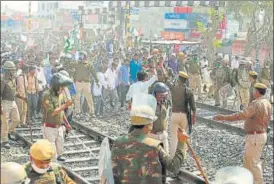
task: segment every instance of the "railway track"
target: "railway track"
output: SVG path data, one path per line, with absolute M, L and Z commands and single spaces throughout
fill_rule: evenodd
M 222 114 L 226 115 L 236 113 L 237 111 L 227 109 L 211 105 L 198 102 L 196 102 L 197 114 L 197 121 L 208 124 L 210 126 L 216 127 L 222 129 L 238 133 L 238 134 L 243 136 L 247 134 L 246 133 L 243 128 L 244 124 L 244 121 L 228 122 L 223 122 L 221 123 L 214 120 L 213 121 L 213 116 L 217 115 L 218 114 Z M 272 119 L 269 125 L 270 129 L 268 134 L 269 138 L 269 139 L 268 143 L 273 144 L 273 121 Z
M 73 129 L 69 135 L 65 140 L 64 148 L 64 152 L 63 156 L 67 157 L 65 162 L 59 162 L 67 172 L 70 177 L 78 184 L 98 184 L 100 180 L 98 170 L 98 165 L 100 148 L 100 144 L 102 140 L 107 136 L 111 142 L 115 139 L 100 132 L 90 128 L 82 124 L 74 121 L 72 125 Z M 181 183 L 181 181 L 186 181 L 190 183 L 205 183 L 202 178 L 191 173 L 181 168 L 178 178 L 174 178 L 168 177 L 167 179 L 170 183 L 177 184 Z M 30 132 L 29 128 L 17 128 L 16 130 L 18 136 L 23 142 L 29 146 L 33 145 L 30 139 Z M 40 127 L 35 124 L 32 129 L 33 143 L 37 140 L 42 138 L 42 131 Z
M 64 162 L 60 162 L 60 163 L 68 173 L 70 177 L 74 179 L 78 183 L 88 184 L 99 183 L 98 168 L 98 161 L 101 141 L 107 136 L 111 142 L 116 137 L 126 133 L 130 125 L 129 120 L 129 113 L 125 110 L 121 111 L 120 114 L 111 111 L 111 108 L 106 115 L 107 116 L 97 119 L 91 119 L 85 115 L 74 119 L 74 123 L 72 125 L 73 129 L 69 136 L 65 139 L 64 156 L 68 159 Z M 235 136 L 238 135 L 243 136 L 245 134 L 241 126 L 242 122 L 240 122 L 236 126 L 233 124 L 219 123 L 213 120 L 211 117 L 218 113 L 225 114 L 230 114 L 236 112 L 234 111 L 197 102 L 197 122 L 203 124 L 214 131 L 219 131 L 224 132 L 231 131 Z M 190 169 L 188 164 L 182 166 L 188 170 L 181 169 L 178 179 L 167 178 L 171 183 L 178 184 L 183 182 L 188 183 L 205 183 L 203 179 L 195 174 L 200 174 Z M 29 128 L 18 128 L 17 131 L 18 135 L 22 141 L 29 146 L 31 145 L 30 139 Z M 35 124 L 33 127 L 33 141 L 42 138 L 41 124 Z M 199 145 L 196 143 L 192 146 L 197 150 L 201 149 Z M 215 171 L 214 169 L 211 173 L 211 181 Z M 208 164 L 204 164 L 208 169 Z M 194 133 L 194 136 L 199 136 Z M 200 153 L 201 157 L 202 153 Z

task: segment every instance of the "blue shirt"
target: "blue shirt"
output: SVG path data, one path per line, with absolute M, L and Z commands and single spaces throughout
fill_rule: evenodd
M 129 67 L 125 65 L 122 65 L 119 70 L 119 77 L 118 75 L 119 79 L 119 84 L 124 83 L 122 84 L 129 85 Z
M 71 97 L 76 95 L 76 88 L 74 83 L 69 86 L 68 87 Z
M 130 62 L 130 81 L 131 83 L 135 83 L 137 80 L 137 73 L 142 70 L 142 68 L 141 63 L 137 62 L 132 59 Z

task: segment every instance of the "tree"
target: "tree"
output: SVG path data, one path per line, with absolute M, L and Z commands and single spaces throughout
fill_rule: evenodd
M 216 39 L 216 35 L 218 31 L 220 23 L 221 23 L 224 17 L 224 13 L 223 12 L 219 12 L 219 11 L 216 7 L 215 9 L 211 8 L 209 11 L 209 23 L 206 25 L 205 25 L 201 22 L 197 22 L 197 28 L 198 32 L 200 32 L 203 38 L 207 48 L 206 54 L 209 62 L 209 65 L 212 66 L 214 60 L 215 61 L 216 60 L 215 56 L 216 50 L 216 48 L 221 46 L 220 43 L 221 43 L 220 40 Z
M 240 25 L 242 25 L 243 21 L 248 21 L 249 24 L 247 38 L 247 42 L 244 55 L 248 57 L 254 48 L 256 51 L 256 56 L 258 59 L 259 51 L 260 47 L 264 44 L 271 50 L 269 54 L 271 58 L 273 55 L 273 1 L 228 1 L 226 9 L 228 13 L 232 14 L 236 20 L 238 20 Z M 240 31 L 242 31 L 242 27 L 240 27 Z

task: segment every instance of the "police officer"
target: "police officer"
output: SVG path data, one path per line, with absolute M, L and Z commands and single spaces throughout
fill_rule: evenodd
M 255 184 L 263 184 L 263 175 L 261 162 L 260 158 L 266 142 L 267 140 L 267 135 L 266 131 L 270 121 L 272 113 L 272 107 L 269 101 L 264 98 L 267 88 L 267 86 L 261 83 L 256 83 L 254 86 L 255 90 L 253 91 L 253 95 L 255 99 L 244 111 L 230 115 L 218 115 L 214 117 L 215 120 L 220 121 L 238 121 L 245 120 L 244 127 L 247 134 L 245 141 L 245 148 L 243 166 L 253 173 Z
M 254 99 L 255 101 L 254 95 L 253 97 L 254 86 L 257 82 L 257 76 L 258 76 L 257 72 L 253 71 L 250 71 L 249 74 L 249 81 L 251 82 L 251 86 L 249 90 L 249 95 L 250 99 L 249 100 L 249 105 Z
M 185 56 L 183 52 L 179 52 L 178 55 L 178 67 L 179 71 L 182 71 L 187 73 L 187 69 L 186 65 Z
M 54 146 L 55 150 L 55 159 L 59 160 L 64 162 L 65 158 L 61 156 L 63 149 L 64 140 L 63 127 L 62 125 L 65 120 L 66 122 L 66 117 L 64 113 L 65 109 L 72 105 L 72 101 L 71 100 L 67 100 L 64 104 L 62 103 L 64 96 L 63 94 L 64 88 L 68 86 L 73 83 L 72 79 L 66 76 L 59 73 L 55 73 L 57 74 L 54 74 L 51 80 L 50 84 L 51 88 L 46 91 L 45 92 L 42 100 L 42 104 L 44 112 L 43 117 L 43 126 L 42 128 L 43 132 L 43 136 L 44 138 L 49 140 Z
M 161 82 L 157 82 L 153 87 L 153 89 L 152 93 L 155 97 L 157 101 L 156 113 L 157 118 L 153 123 L 153 128 L 149 136 L 162 142 L 163 142 L 164 150 L 167 152 L 165 153 L 169 153 L 168 136 L 167 130 L 168 126 L 168 116 L 169 104 L 167 99 L 169 94 L 169 90 L 168 86 Z
M 229 84 L 230 84 L 230 68 L 226 65 L 228 65 L 228 61 L 227 59 L 223 59 L 221 67 L 217 68 L 216 73 L 216 78 L 214 82 L 215 86 L 214 95 L 215 102 L 215 106 L 220 106 L 220 90 L 225 86 Z M 223 106 L 226 107 L 227 105 L 227 98 L 225 97 L 223 97 Z
M 45 139 L 39 139 L 31 146 L 30 151 L 30 162 L 26 163 L 25 166 L 25 170 L 29 179 L 30 179 L 30 183 L 37 183 L 64 184 L 76 184 L 67 174 L 65 170 L 64 171 L 60 165 L 56 163 L 52 163 L 52 159 L 54 156 L 54 148 L 52 144 L 52 143 Z
M 177 84 L 172 84 L 168 83 L 169 88 L 170 88 L 172 99 L 172 105 L 171 126 L 171 156 L 174 156 L 176 151 L 177 142 L 178 142 L 176 138 L 177 132 L 177 130 L 179 127 L 185 130 L 186 130 L 188 126 L 188 122 L 191 117 L 192 124 L 195 124 L 196 120 L 196 109 L 194 97 L 193 93 L 191 89 L 187 87 L 188 78 L 189 78 L 187 73 L 181 71 L 180 73 L 179 71 L 179 79 Z M 184 153 L 186 156 L 186 152 L 187 148 L 185 145 L 184 149 Z M 192 114 L 190 114 L 190 111 L 192 111 Z
M 88 63 L 87 60 L 87 54 L 84 52 L 80 52 L 80 62 L 78 63 L 72 63 L 70 66 L 74 68 L 75 68 L 74 79 L 76 87 L 77 92 L 75 100 L 75 107 L 76 113 L 80 113 L 80 98 L 82 93 L 87 101 L 91 117 L 95 117 L 94 111 L 94 107 L 93 100 L 91 93 L 91 81 L 90 72 L 94 78 L 97 85 L 98 85 L 98 79 L 95 71 L 92 64 Z
M 249 100 L 249 89 L 251 84 L 249 80 L 249 70 L 245 67 L 247 67 L 247 65 L 246 61 L 242 59 L 239 64 L 239 67 L 237 71 L 236 77 L 236 81 L 237 81 L 236 87 L 238 94 L 239 99 L 241 104 L 240 107 L 240 109 L 246 108 L 248 106 Z
M 182 149 L 185 141 L 187 141 L 188 137 L 182 130 L 178 130 L 178 138 L 179 142 L 175 156 L 170 156 L 164 151 L 162 142 L 148 137 L 149 132 L 151 132 L 153 125 L 153 121 L 156 121 L 155 111 L 157 103 L 155 98 L 151 95 L 143 93 L 139 93 L 133 97 L 133 100 L 131 114 L 131 123 L 134 129 L 130 134 L 117 138 L 113 143 L 111 156 L 112 160 L 113 172 L 114 179 L 116 184 L 125 183 L 137 184 L 144 183 L 152 184 L 165 183 L 166 169 L 177 174 L 183 162 L 183 153 Z
M 187 70 L 189 75 L 189 87 L 195 92 L 198 87 L 198 99 L 201 99 L 201 87 L 202 83 L 201 78 L 201 67 L 196 54 L 195 54 L 191 60 L 187 62 L 188 68 Z
M 19 124 L 20 122 L 20 118 L 18 108 L 15 101 L 15 97 L 19 95 L 16 94 L 16 83 L 15 79 L 16 73 L 16 68 L 13 62 L 11 61 L 6 61 L 4 65 L 5 72 L 3 78 L 1 78 L 1 117 L 2 129 L 1 136 L 2 146 L 8 148 L 10 147 L 8 143 L 7 134 L 10 140 L 17 140 L 17 138 L 15 134 L 14 135 L 15 129 Z M 11 120 L 11 124 L 9 126 L 8 123 L 9 118 Z
M 23 166 L 17 163 L 13 162 L 3 162 L 5 163 L 1 163 L 1 184 L 27 184 L 29 183 L 29 179 L 28 178 L 25 170 Z

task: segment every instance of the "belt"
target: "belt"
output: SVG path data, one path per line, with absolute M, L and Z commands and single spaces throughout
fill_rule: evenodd
M 75 82 L 85 83 L 89 83 L 89 81 L 77 81 Z
M 44 123 L 45 127 L 55 128 L 59 128 L 61 126 L 59 125 L 48 123 Z
M 249 135 L 260 134 L 267 133 L 264 131 L 251 131 L 247 132 Z

